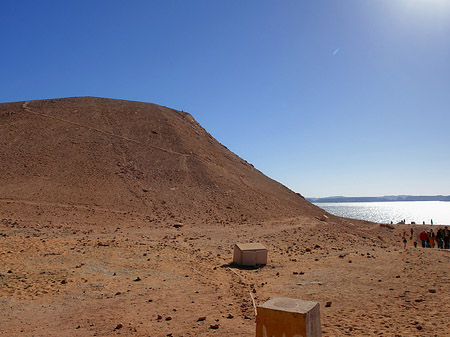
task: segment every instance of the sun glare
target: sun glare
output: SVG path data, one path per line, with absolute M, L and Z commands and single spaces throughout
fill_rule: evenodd
M 447 26 L 450 19 L 450 0 L 396 0 L 388 3 L 394 7 L 394 12 L 401 16 L 398 19 L 405 24 L 411 24 L 411 20 L 419 20 L 423 22 L 425 21 L 434 26 L 440 26 L 444 25 Z
M 409 7 L 418 9 L 431 10 L 436 10 L 449 9 L 450 7 L 450 0 L 404 0 L 405 4 Z

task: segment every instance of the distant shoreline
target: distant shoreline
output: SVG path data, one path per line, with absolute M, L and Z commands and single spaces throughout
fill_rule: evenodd
M 443 201 L 450 202 L 450 196 L 437 195 L 435 196 L 420 196 L 402 195 L 397 196 L 393 196 L 371 197 L 349 197 L 339 196 L 319 198 L 306 198 L 307 201 L 314 203 L 334 203 L 357 202 L 389 202 L 412 201 Z

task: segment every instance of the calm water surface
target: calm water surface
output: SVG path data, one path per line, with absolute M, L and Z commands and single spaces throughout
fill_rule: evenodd
M 332 214 L 344 217 L 359 219 L 382 223 L 389 223 L 392 221 L 396 223 L 402 220 L 406 220 L 406 223 L 416 222 L 418 224 L 422 224 L 424 220 L 426 224 L 430 224 L 432 218 L 434 224 L 441 224 L 450 225 L 450 202 L 430 201 L 409 201 L 407 202 L 370 202 L 348 203 L 314 203 L 319 207 Z

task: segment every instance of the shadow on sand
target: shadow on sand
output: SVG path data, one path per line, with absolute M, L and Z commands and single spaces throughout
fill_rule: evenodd
M 229 268 L 243 270 L 255 270 L 264 268 L 267 265 L 262 265 L 248 266 L 240 265 L 233 262 L 230 263 L 221 265 L 220 267 L 223 268 Z

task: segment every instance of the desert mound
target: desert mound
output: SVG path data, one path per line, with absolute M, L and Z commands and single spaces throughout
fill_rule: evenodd
M 187 113 L 148 103 L 89 97 L 69 98 L 0 104 L 0 198 L 4 201 L 26 204 L 30 207 L 30 212 L 46 217 L 46 206 L 58 207 L 68 215 L 82 211 L 94 218 L 96 212 L 137 213 L 151 223 L 169 219 L 180 222 L 195 222 L 199 217 L 212 223 L 239 223 L 291 217 L 302 215 L 309 217 L 320 216 L 324 213 L 299 195 L 266 176 L 218 142 Z

